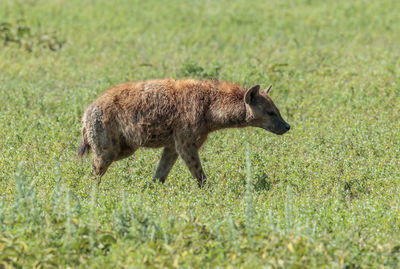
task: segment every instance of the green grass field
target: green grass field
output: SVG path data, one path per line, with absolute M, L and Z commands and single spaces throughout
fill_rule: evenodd
M 400 262 L 400 46 L 400 2 L 393 0 L 371 1 L 364 0 L 346 1 L 289 0 L 253 1 L 155 1 L 1 0 L 0 5 L 0 268 L 31 268 L 70 267 L 74 268 L 199 267 L 347 268 L 398 267 Z M 199 189 L 182 160 L 178 160 L 165 185 L 150 183 L 162 150 L 140 149 L 134 156 L 112 164 L 98 188 L 91 174 L 90 158 L 78 159 L 76 153 L 80 138 L 80 119 L 84 109 L 106 89 L 121 82 L 166 77 L 218 78 L 249 86 L 274 84 L 271 96 L 292 128 L 288 134 L 278 136 L 257 128 L 224 130 L 211 134 L 200 155 L 209 180 L 206 189 Z

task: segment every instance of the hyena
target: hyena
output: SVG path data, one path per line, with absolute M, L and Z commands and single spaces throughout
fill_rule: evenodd
M 102 177 L 112 162 L 131 156 L 139 147 L 164 148 L 154 178 L 164 183 L 178 156 L 182 158 L 200 187 L 206 182 L 206 176 L 202 168 L 198 151 L 205 141 L 210 132 L 225 128 L 259 127 L 279 135 L 286 133 L 290 128 L 289 124 L 284 121 L 278 109 L 268 95 L 271 86 L 266 90 L 260 91 L 260 85 L 245 89 L 236 84 L 215 80 L 208 80 L 204 81 L 189 79 L 183 80 L 161 79 L 155 80 L 123 83 L 109 89 L 88 107 L 82 118 L 82 138 L 78 153 L 81 158 L 88 150 L 93 150 L 93 171 L 99 178 L 99 184 Z

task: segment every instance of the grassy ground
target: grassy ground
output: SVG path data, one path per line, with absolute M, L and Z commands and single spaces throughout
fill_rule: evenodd
M 314 0 L 232 1 L 149 1 L 42 1 L 2 0 L 0 4 L 0 24 L 0 45 L 0 267 L 75 267 L 88 268 L 153 266 L 158 267 L 290 267 L 397 267 L 400 261 L 400 130 L 400 60 L 400 1 L 389 0 L 375 1 L 318 1 Z M 139 150 L 135 156 L 113 164 L 98 188 L 91 178 L 90 159 L 78 160 L 76 151 L 80 138 L 80 118 L 85 108 L 107 88 L 119 82 L 158 77 L 215 77 L 249 86 L 253 84 L 274 85 L 272 96 L 293 129 L 281 138 L 260 129 L 225 130 L 212 134 L 200 153 L 209 181 L 207 188 L 199 189 L 180 159 L 164 185 L 148 186 L 160 155 L 160 150 Z

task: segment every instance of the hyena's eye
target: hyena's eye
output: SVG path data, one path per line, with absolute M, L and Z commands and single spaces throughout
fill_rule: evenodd
M 273 112 L 268 112 L 266 113 L 270 116 L 274 116 L 276 114 Z

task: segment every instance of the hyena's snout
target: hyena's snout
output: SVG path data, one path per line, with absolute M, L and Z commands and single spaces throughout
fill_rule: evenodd
M 290 130 L 291 126 L 286 122 L 283 120 L 281 121 L 280 122 L 275 124 L 275 133 L 279 135 L 282 135 Z
M 290 126 L 286 121 L 284 126 L 286 130 L 286 132 L 290 130 Z

